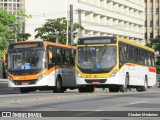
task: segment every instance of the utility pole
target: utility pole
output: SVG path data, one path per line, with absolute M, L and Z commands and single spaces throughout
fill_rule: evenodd
M 78 23 L 81 27 L 81 16 L 82 10 L 80 9 L 78 9 Z M 79 27 L 78 32 L 78 38 L 81 37 L 81 29 Z
M 73 5 L 70 5 L 70 45 L 73 45 Z

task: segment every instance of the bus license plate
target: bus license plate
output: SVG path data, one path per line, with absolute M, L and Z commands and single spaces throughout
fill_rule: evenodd
M 93 82 L 91 83 L 95 85 L 100 84 L 100 82 Z
M 22 82 L 22 85 L 28 85 L 28 82 Z

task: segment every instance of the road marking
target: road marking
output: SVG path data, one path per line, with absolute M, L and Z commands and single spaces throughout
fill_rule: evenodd
M 96 111 L 103 111 L 105 110 L 96 109 L 98 110 L 93 110 Z
M 133 104 L 135 104 L 144 103 L 148 101 L 140 101 L 138 102 L 128 103 L 132 105 Z

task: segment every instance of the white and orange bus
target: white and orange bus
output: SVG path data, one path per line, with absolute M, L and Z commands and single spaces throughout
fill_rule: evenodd
M 7 69 L 9 81 L 8 83 L 9 87 L 16 87 L 20 88 L 21 93 L 27 93 L 31 91 L 40 90 L 52 90 L 57 93 L 64 92 L 67 88 L 72 89 L 76 88 L 75 74 L 74 65 L 74 59 L 75 47 L 71 46 L 66 46 L 66 45 L 49 42 L 46 41 L 26 40 L 27 41 L 14 43 L 9 45 L 8 52 L 8 64 Z
M 123 38 L 102 36 L 100 37 L 91 37 L 81 38 L 78 40 L 76 54 L 76 82 L 79 88 L 78 88 L 80 92 L 93 92 L 94 90 L 94 86 L 103 88 L 108 87 L 110 92 L 126 92 L 128 88 L 136 88 L 138 92 L 139 91 L 146 91 L 148 87 L 154 86 L 156 83 L 156 74 L 155 59 L 154 50 L 150 48 Z

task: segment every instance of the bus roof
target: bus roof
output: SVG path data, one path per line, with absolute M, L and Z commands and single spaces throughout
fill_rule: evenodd
M 133 42 L 133 41 L 122 38 L 117 37 L 117 39 L 119 42 L 123 42 L 129 44 L 129 45 L 133 45 L 138 47 L 144 49 L 154 52 L 155 52 L 155 50 L 149 47 L 143 45 L 139 43 Z
M 15 42 L 17 43 L 13 43 L 11 44 L 16 44 L 29 43 L 39 42 L 43 42 L 45 46 L 50 45 L 52 45 L 66 48 L 71 48 L 75 49 L 75 46 L 71 46 L 63 44 L 51 42 L 39 40 L 24 40 L 26 41 Z
M 60 47 L 68 48 L 72 48 L 75 49 L 76 47 L 75 46 L 71 46 L 63 44 L 57 43 L 52 42 L 44 41 L 44 43 L 47 47 L 47 45 L 52 45 Z
M 133 45 L 139 47 L 143 49 L 145 49 L 149 51 L 155 52 L 154 49 L 151 48 L 143 45 L 139 43 L 133 42 L 133 41 L 118 37 L 108 36 L 97 36 L 95 37 L 88 37 L 80 38 L 78 39 L 78 43 L 79 45 L 92 44 L 116 44 L 116 43 L 121 41 L 122 42 L 126 43 L 130 45 Z M 117 42 L 116 40 L 117 38 Z

